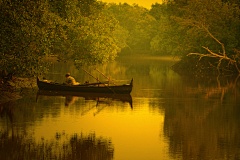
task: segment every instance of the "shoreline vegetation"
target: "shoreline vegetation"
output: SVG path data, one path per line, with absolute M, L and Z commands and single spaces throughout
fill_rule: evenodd
M 1 94 L 0 100 L 0 104 L 2 104 L 11 101 L 12 101 L 23 98 L 21 96 L 21 94 L 23 89 L 32 89 L 37 87 L 36 79 L 35 77 L 29 78 L 15 77 L 17 78 L 9 79 L 0 79 L 0 96 Z
M 17 76 L 32 75 L 36 75 L 45 72 L 48 66 L 44 63 L 43 59 L 52 55 L 56 55 L 59 61 L 63 60 L 69 60 L 74 61 L 76 68 L 81 68 L 82 65 L 93 65 L 99 63 L 105 63 L 114 59 L 119 55 L 124 54 L 130 55 L 136 53 L 160 56 L 167 55 L 184 58 L 189 55 L 198 55 L 200 59 L 203 57 L 214 57 L 219 60 L 217 66 L 217 71 L 222 61 L 227 60 L 237 68 L 240 64 L 240 31 L 240 0 L 179 0 L 165 0 L 161 3 L 152 4 L 150 9 L 139 6 L 136 4 L 130 5 L 126 3 L 105 3 L 101 1 L 91 0 L 85 2 L 77 0 L 71 0 L 66 2 L 60 1 L 51 1 L 33 0 L 21 2 L 8 0 L 2 2 L 0 26 L 0 32 L 3 38 L 1 39 L 0 64 L 0 68 L 4 68 L 4 72 Z
M 181 59 L 176 57 L 175 58 L 171 56 L 167 55 L 168 56 L 150 56 L 146 54 L 134 54 L 129 56 L 125 56 L 125 55 L 117 57 L 116 60 L 121 60 L 127 58 L 132 58 L 139 61 L 144 60 L 154 60 L 158 61 L 158 60 L 175 62 L 174 63 L 174 65 L 170 67 L 172 70 L 181 76 L 187 76 L 202 77 L 202 78 L 206 77 L 210 77 L 214 78 L 218 77 L 231 76 L 238 75 L 236 70 L 235 68 L 235 72 L 231 69 L 227 69 L 224 67 L 220 67 L 218 71 L 216 64 L 219 62 L 214 58 L 205 57 L 200 60 L 199 62 L 199 57 L 195 55 L 196 56 L 188 56 L 184 58 Z M 21 98 L 21 93 L 23 89 L 32 89 L 37 88 L 36 79 L 33 75 L 32 77 L 25 78 L 21 77 L 7 77 L 0 79 L 1 84 L 0 85 L 0 94 L 1 92 L 0 104 L 6 103 L 7 102 L 16 100 Z M 55 56 L 49 56 L 51 57 L 45 59 L 45 61 L 52 62 L 57 62 L 58 58 Z M 227 63 L 223 61 L 222 65 L 227 64 Z
M 181 75 L 185 74 L 199 76 L 221 76 L 240 74 L 240 0 L 165 0 L 161 3 L 154 3 L 149 10 L 136 4 L 130 5 L 126 3 L 105 3 L 101 1 L 94 0 L 84 1 L 75 0 L 63 1 L 44 1 L 40 0 L 18 1 L 6 0 L 2 2 L 0 11 L 1 19 L 0 33 L 2 36 L 0 43 L 1 48 L 0 53 L 0 84 L 3 88 L 1 92 L 8 90 L 11 92 L 14 90 L 7 81 L 11 80 L 20 83 L 22 78 L 16 79 L 13 77 L 32 77 L 46 72 L 50 63 L 44 60 L 47 58 L 57 57 L 57 61 L 73 61 L 77 69 L 87 65 L 103 64 L 122 56 L 134 56 L 136 52 L 142 57 L 148 58 L 152 56 L 160 57 L 164 56 L 181 57 L 180 60 L 176 59 L 176 64 L 171 68 L 176 72 Z
M 229 65 L 229 62 L 225 60 L 224 62 L 224 60 L 220 63 L 222 64 L 218 66 L 219 62 L 219 59 L 214 58 L 210 57 L 205 57 L 200 60 L 199 56 L 193 55 L 195 56 L 187 56 L 183 58 L 177 62 L 172 66 L 172 70 L 180 75 L 184 75 L 201 76 L 212 76 L 216 77 L 220 76 L 224 76 L 239 75 L 239 73 L 237 69 L 233 65 Z

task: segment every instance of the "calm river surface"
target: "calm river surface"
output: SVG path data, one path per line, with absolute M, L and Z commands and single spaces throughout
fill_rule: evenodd
M 134 77 L 134 86 L 130 97 L 119 98 L 115 97 L 99 97 L 87 98 L 83 96 L 59 96 L 37 95 L 38 89 L 24 91 L 24 98 L 1 105 L 0 132 L 0 159 L 81 159 L 85 160 L 92 159 L 137 160 L 188 160 L 192 159 L 207 160 L 240 160 L 240 78 L 236 77 L 193 77 L 181 76 L 172 71 L 170 67 L 177 61 L 163 56 L 162 58 L 122 58 L 108 64 L 96 66 L 98 69 L 117 83 L 129 83 Z M 72 63 L 54 63 L 49 73 L 44 76 L 49 80 L 61 82 L 66 81 L 64 76 L 68 71 L 80 83 L 86 81 L 97 82 L 82 70 L 76 70 Z M 92 67 L 87 67 L 86 70 L 102 81 L 107 80 Z

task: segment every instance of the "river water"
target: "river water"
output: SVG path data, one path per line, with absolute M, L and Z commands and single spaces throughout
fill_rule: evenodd
M 171 66 L 178 61 L 168 57 L 152 58 L 131 57 L 133 58 L 122 58 L 108 64 L 95 66 L 117 84 L 128 83 L 134 78 L 134 86 L 130 97 L 120 98 L 114 97 L 99 97 L 87 98 L 83 96 L 50 96 L 46 94 L 38 95 L 38 88 L 23 91 L 23 98 L 15 101 L 6 103 L 1 105 L 0 132 L 0 159 L 85 159 L 144 160 L 180 160 L 199 159 L 203 160 L 240 159 L 240 105 L 240 81 L 238 76 L 212 77 L 197 77 L 181 76 L 171 70 Z M 53 81 L 64 82 L 66 73 L 70 72 L 78 82 L 82 83 L 87 80 L 91 82 L 97 81 L 82 70 L 77 70 L 72 63 L 53 63 L 48 74 L 43 75 L 49 80 Z M 107 80 L 92 67 L 84 68 L 101 81 Z

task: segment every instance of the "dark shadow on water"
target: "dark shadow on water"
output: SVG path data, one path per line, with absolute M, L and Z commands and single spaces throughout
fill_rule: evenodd
M 112 102 L 115 101 L 128 102 L 132 109 L 132 98 L 130 94 L 119 94 L 101 93 L 89 93 L 77 92 L 59 91 L 53 91 L 43 90 L 39 90 L 37 94 L 36 100 L 38 101 L 41 96 L 60 96 L 65 97 L 65 106 L 69 106 L 75 102 L 75 97 L 81 97 L 85 99 L 86 100 L 93 100 L 97 101 L 97 105 L 100 103 L 105 103 L 109 105 L 111 105 Z
M 13 116 L 14 108 L 17 106 L 13 105 L 13 101 L 8 101 L 8 102 L 0 104 L 0 117 L 3 118 L 8 118 L 12 124 L 13 122 L 14 124 L 14 114 Z

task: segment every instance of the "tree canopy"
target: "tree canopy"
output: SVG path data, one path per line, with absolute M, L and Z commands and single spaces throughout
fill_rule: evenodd
M 148 13 L 148 10 L 135 4 L 136 5 L 130 5 L 126 3 L 121 4 L 121 3 L 118 4 L 112 3 L 108 5 L 106 12 L 111 15 L 113 15 L 119 22 L 120 27 L 121 25 L 121 32 L 126 34 L 120 35 L 118 35 L 118 38 L 120 38 L 125 41 L 124 42 L 125 45 L 122 46 L 122 49 L 135 50 L 139 51 L 142 50 L 147 50 L 147 52 L 150 48 L 150 42 L 156 32 L 156 19 Z
M 171 55 L 183 57 L 191 53 L 196 53 L 208 55 L 208 53 L 215 53 L 231 59 L 235 64 L 239 64 L 240 54 L 239 50 L 240 46 L 239 34 L 240 24 L 240 0 L 165 0 L 162 4 L 157 3 L 153 4 L 150 10 L 137 5 L 138 4 L 131 5 L 124 3 L 117 4 L 113 3 L 108 4 L 95 0 L 22 0 L 1 0 L 1 6 L 0 10 L 1 18 L 0 63 L 1 71 L 18 75 L 32 75 L 42 73 L 45 69 L 45 64 L 43 59 L 52 55 L 56 56 L 60 59 L 65 59 L 74 61 L 77 67 L 99 63 L 104 63 L 115 58 L 118 53 L 140 53 L 144 52 L 149 54 L 162 55 Z
M 0 11 L 1 15 L 1 35 L 0 66 L 2 71 L 9 73 L 20 75 L 32 75 L 44 71 L 45 68 L 42 59 L 51 55 L 57 55 L 58 57 L 71 58 L 79 66 L 86 64 L 92 64 L 104 62 L 115 58 L 118 50 L 113 37 L 114 32 L 118 26 L 118 22 L 112 17 L 107 17 L 102 11 L 105 5 L 104 3 L 91 0 L 87 1 L 73 0 L 64 1 L 60 0 L 54 1 L 34 0 L 23 1 L 7 0 L 5 1 L 1 1 L 1 7 Z

